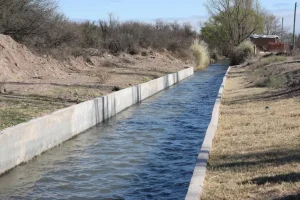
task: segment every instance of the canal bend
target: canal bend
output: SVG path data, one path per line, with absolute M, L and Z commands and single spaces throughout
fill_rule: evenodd
M 204 136 L 211 117 L 212 109 L 223 77 L 228 67 L 227 63 L 217 63 L 210 65 L 207 69 L 196 72 L 195 75 L 168 89 L 124 111 L 108 121 L 103 123 L 47 152 L 25 165 L 19 166 L 0 178 L 0 199 L 128 199 L 184 199 Z

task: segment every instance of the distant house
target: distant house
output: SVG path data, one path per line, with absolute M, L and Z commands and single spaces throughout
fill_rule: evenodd
M 272 52 L 280 52 L 285 51 L 285 47 L 284 43 L 281 43 L 280 40 L 279 36 L 275 35 L 259 35 L 255 34 L 250 36 L 250 40 L 256 45 L 257 50 L 267 52 L 265 51 Z

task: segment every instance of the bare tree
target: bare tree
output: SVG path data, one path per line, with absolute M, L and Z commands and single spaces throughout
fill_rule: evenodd
M 23 37 L 30 35 L 39 34 L 43 34 L 48 22 L 50 22 L 55 13 L 56 9 L 56 5 L 54 1 L 50 0 L 0 0 L 0 33 L 10 35 L 16 39 L 22 40 Z
M 227 35 L 227 43 L 232 47 L 236 46 L 242 42 L 246 39 L 252 34 L 257 32 L 261 32 L 263 26 L 262 22 L 263 22 L 261 14 L 262 12 L 259 2 L 256 0 L 208 0 L 206 7 L 209 14 L 210 14 L 211 20 L 215 25 L 220 25 L 224 28 Z
M 282 30 L 281 29 L 280 19 L 275 16 L 275 15 L 266 12 L 263 14 L 264 24 L 264 34 L 269 35 L 281 34 Z

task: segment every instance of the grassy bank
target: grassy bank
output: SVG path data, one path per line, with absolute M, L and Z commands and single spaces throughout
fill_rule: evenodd
M 299 65 L 289 64 L 267 65 L 275 58 L 266 58 L 247 67 L 241 68 L 235 67 L 231 70 L 222 102 L 220 113 L 220 118 L 218 130 L 215 138 L 213 142 L 213 149 L 210 157 L 207 174 L 204 187 L 203 199 L 296 199 L 300 199 L 300 148 L 299 144 L 300 138 L 300 107 L 299 88 L 292 85 L 297 79 Z M 263 79 L 269 80 L 274 77 L 275 86 L 266 84 L 257 86 L 257 82 Z M 283 82 L 279 77 L 287 77 L 286 74 L 294 74 L 293 78 L 286 78 Z M 286 58 L 276 58 L 275 59 L 283 60 Z

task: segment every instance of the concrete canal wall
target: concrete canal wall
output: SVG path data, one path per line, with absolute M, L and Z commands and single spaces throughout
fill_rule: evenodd
M 218 122 L 219 118 L 219 109 L 222 97 L 223 91 L 224 90 L 228 74 L 230 70 L 230 67 L 229 67 L 223 79 L 222 85 L 221 86 L 213 109 L 211 121 L 206 132 L 205 138 L 203 142 L 202 146 L 198 155 L 196 165 L 190 183 L 187 194 L 185 199 L 188 200 L 199 200 L 201 197 L 202 192 L 204 184 L 205 176 L 206 172 L 206 168 L 209 157 L 210 151 L 211 153 L 213 139 L 216 131 L 217 131 Z
M 0 132 L 0 175 L 20 164 L 28 161 L 46 151 L 83 132 L 101 122 L 115 115 L 125 109 L 141 101 L 194 74 L 194 68 L 187 68 L 176 73 L 170 74 L 160 78 L 135 86 L 128 88 L 88 101 L 57 111 L 49 115 L 26 122 L 13 127 L 8 128 Z

